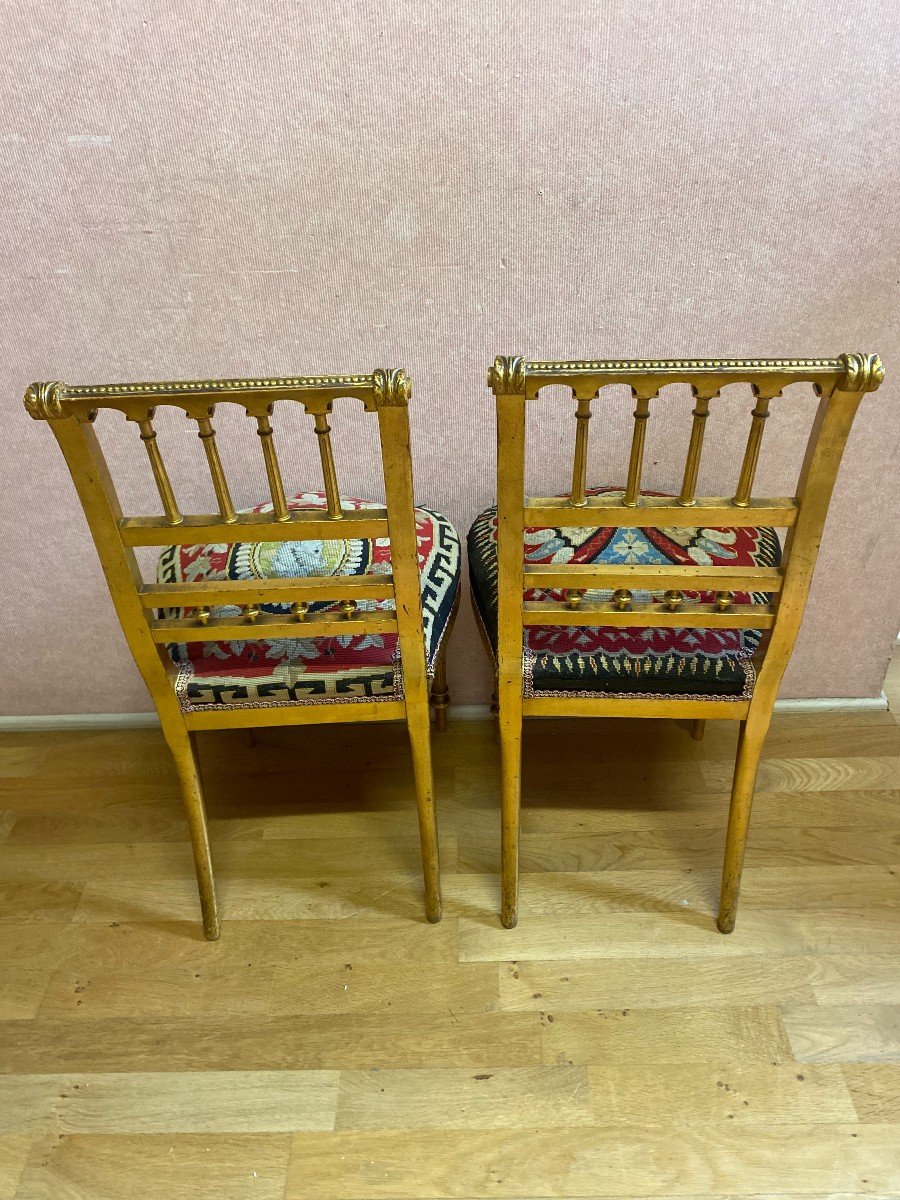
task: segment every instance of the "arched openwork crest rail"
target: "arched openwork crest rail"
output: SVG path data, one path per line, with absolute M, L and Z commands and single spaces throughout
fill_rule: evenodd
M 635 399 L 634 425 L 623 507 L 637 507 L 640 497 L 647 424 L 651 414 L 651 403 L 663 388 L 677 383 L 690 385 L 694 398 L 693 421 L 678 504 L 685 508 L 697 505 L 696 488 L 710 404 L 727 385 L 748 384 L 755 398 L 748 438 L 731 506 L 748 508 L 770 404 L 791 384 L 807 382 L 822 396 L 829 397 L 836 392 L 860 394 L 877 389 L 885 374 L 879 356 L 849 353 L 836 358 L 744 359 L 527 361 L 520 357 L 497 357 L 488 374 L 488 384 L 496 394 L 535 398 L 545 386 L 568 386 L 576 403 L 576 429 L 570 507 L 585 507 L 588 433 L 592 402 L 604 388 L 615 384 L 629 386 Z M 773 513 L 761 514 L 774 524 Z
M 359 400 L 365 412 L 375 414 L 408 406 L 410 381 L 403 369 L 377 369 L 370 375 L 354 375 L 77 385 L 55 382 L 34 383 L 27 389 L 23 403 L 32 418 L 50 423 L 64 447 L 77 480 L 80 468 L 101 479 L 123 548 L 201 543 L 389 537 L 390 527 L 387 507 L 360 509 L 342 507 L 328 419 L 338 398 Z M 141 585 L 139 593 L 154 641 L 161 644 L 189 636 L 196 641 L 246 636 L 251 625 L 258 637 L 296 636 L 296 622 L 310 626 L 309 635 L 395 632 L 397 623 L 391 613 L 359 613 L 356 601 L 394 599 L 394 582 L 390 572 L 377 577 L 349 576 L 341 580 L 340 617 L 310 613 L 310 605 L 335 589 L 334 580 L 305 577 L 261 585 L 252 580 L 186 585 Z M 100 410 L 115 410 L 137 426 L 163 510 L 163 516 L 123 516 L 92 425 Z M 218 404 L 240 406 L 255 425 L 273 508 L 269 513 L 237 513 L 220 456 L 214 420 Z M 180 409 L 195 426 L 202 445 L 218 507 L 218 514 L 184 514 L 177 500 L 153 424 L 159 407 Z M 300 404 L 312 421 L 322 467 L 326 508 L 298 508 L 287 501 L 271 416 L 282 401 Z M 193 616 L 182 618 L 152 617 L 153 609 L 177 606 L 195 609 Z M 289 602 L 290 616 L 273 616 L 262 611 L 261 603 Z M 240 618 L 212 615 L 216 605 L 237 605 Z

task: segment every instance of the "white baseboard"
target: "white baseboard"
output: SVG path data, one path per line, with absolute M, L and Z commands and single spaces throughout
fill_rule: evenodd
M 142 713 L 94 713 L 6 716 L 0 716 L 0 732 L 27 732 L 77 730 L 93 730 L 159 727 L 159 719 L 155 711 Z
M 807 713 L 850 710 L 855 711 L 886 711 L 888 707 L 888 699 L 883 691 L 879 697 L 871 698 L 828 698 L 788 699 L 776 700 L 775 713 Z M 451 719 L 464 720 L 487 720 L 491 714 L 489 705 L 450 705 Z
M 849 710 L 860 711 L 888 711 L 889 703 L 884 691 L 879 696 L 872 698 L 828 698 L 784 699 L 776 700 L 774 712 L 797 713 Z
M 451 702 L 449 712 L 450 716 L 450 720 L 470 721 L 491 719 L 491 711 L 489 705 L 457 705 Z
M 159 727 L 159 719 L 155 713 L 84 713 L 76 714 L 0 716 L 0 733 L 78 730 L 109 730 Z M 784 699 L 776 701 L 775 713 L 804 713 L 850 711 L 886 711 L 888 707 L 887 695 L 883 692 L 877 698 L 832 698 Z M 490 705 L 452 705 L 449 718 L 461 721 L 490 720 Z

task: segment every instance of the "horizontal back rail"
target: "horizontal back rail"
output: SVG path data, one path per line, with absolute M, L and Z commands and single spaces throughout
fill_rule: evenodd
M 389 600 L 394 598 L 393 578 L 389 572 L 371 575 L 282 577 L 277 579 L 248 579 L 149 585 L 141 587 L 141 598 L 146 608 L 231 604 L 311 602 L 341 599 L 348 596 L 354 599 Z
M 570 697 L 562 696 L 537 696 L 525 698 L 523 702 L 524 715 L 539 717 L 609 717 L 691 719 L 723 719 L 735 721 L 745 720 L 749 710 L 749 700 L 730 700 L 653 696 L 639 696 L 631 697 L 598 695 L 580 696 L 574 703 Z
M 203 641 L 243 641 L 257 639 L 319 638 L 371 634 L 388 634 L 397 632 L 397 617 L 391 612 L 380 612 L 346 617 L 330 612 L 307 613 L 293 618 L 260 612 L 241 621 L 233 617 L 208 617 L 201 623 L 196 617 L 178 618 L 151 618 L 149 624 L 154 641 L 161 643 Z
M 285 521 L 275 521 L 271 513 L 239 513 L 232 523 L 225 523 L 213 515 L 186 515 L 178 526 L 170 526 L 162 519 L 154 517 L 136 517 L 123 519 L 120 524 L 121 537 L 127 546 L 163 546 L 202 543 L 254 542 L 384 538 L 389 536 L 388 510 L 382 506 L 363 510 L 344 510 L 355 514 L 342 520 L 340 527 L 326 515 L 323 509 L 291 509 Z
M 651 590 L 678 589 L 691 591 L 724 590 L 743 592 L 777 592 L 782 588 L 783 576 L 780 568 L 758 567 L 703 567 L 688 565 L 605 565 L 601 563 L 542 565 L 528 564 L 524 566 L 523 588 L 600 590 L 611 589 Z
M 619 608 L 615 602 L 579 604 L 576 608 L 563 601 L 529 601 L 523 603 L 523 623 L 528 626 L 561 625 L 600 627 L 746 628 L 757 629 L 771 628 L 774 620 L 774 611 L 769 605 L 755 604 L 732 604 L 724 611 L 715 604 L 681 601 L 673 612 L 658 604 L 632 601 L 626 609 Z
M 597 526 L 604 527 L 623 527 L 656 526 L 721 528 L 766 525 L 783 528 L 793 525 L 797 516 L 797 504 L 793 498 L 757 499 L 749 506 L 737 506 L 727 498 L 700 498 L 692 507 L 683 507 L 665 497 L 643 496 L 635 506 L 626 505 L 624 501 L 609 500 L 602 495 L 588 497 L 584 506 L 573 507 L 567 498 L 549 497 L 527 498 L 524 509 L 524 528 Z

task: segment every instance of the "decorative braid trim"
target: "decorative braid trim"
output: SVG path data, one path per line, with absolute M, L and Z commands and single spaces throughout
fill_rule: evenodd
M 486 647 L 488 647 L 494 670 L 495 676 L 498 668 L 497 656 L 489 635 L 470 579 L 470 599 L 476 622 Z

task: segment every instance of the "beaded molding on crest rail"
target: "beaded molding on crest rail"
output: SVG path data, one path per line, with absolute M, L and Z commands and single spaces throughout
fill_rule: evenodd
M 776 384 L 776 392 L 791 382 L 811 382 L 818 386 L 829 386 L 849 391 L 875 391 L 883 379 L 884 371 L 879 356 L 848 353 L 837 358 L 675 359 L 621 360 L 527 361 L 519 356 L 498 356 L 488 373 L 488 384 L 495 394 L 526 394 L 530 397 L 551 382 L 575 385 L 579 382 L 596 382 L 596 388 L 615 382 L 631 383 L 636 392 L 638 383 L 657 384 L 657 388 L 672 382 L 691 382 L 695 376 L 702 382 L 710 374 L 734 376 L 720 380 L 720 387 L 735 382 Z M 651 398 L 657 391 L 644 387 L 639 389 L 643 398 Z M 587 390 L 578 389 L 579 396 L 587 396 Z M 528 389 L 529 378 L 537 385 Z
M 328 411 L 332 400 L 343 397 L 362 399 L 369 411 L 378 406 L 402 406 L 407 404 L 410 396 L 410 380 L 403 368 L 387 370 L 378 369 L 371 375 L 339 375 L 315 377 L 283 377 L 195 381 L 168 381 L 113 384 L 70 385 L 60 381 L 32 383 L 25 393 L 24 404 L 32 418 L 38 420 L 55 420 L 74 415 L 91 420 L 97 407 L 120 408 L 131 420 L 130 409 L 115 402 L 149 400 L 154 405 L 167 402 L 196 416 L 198 399 L 242 399 L 248 397 L 268 403 L 283 399 L 297 399 L 310 411 Z M 178 402 L 183 399 L 190 401 L 188 407 Z M 206 414 L 211 416 L 214 408 L 210 405 Z M 257 403 L 252 405 L 253 411 L 260 411 Z

